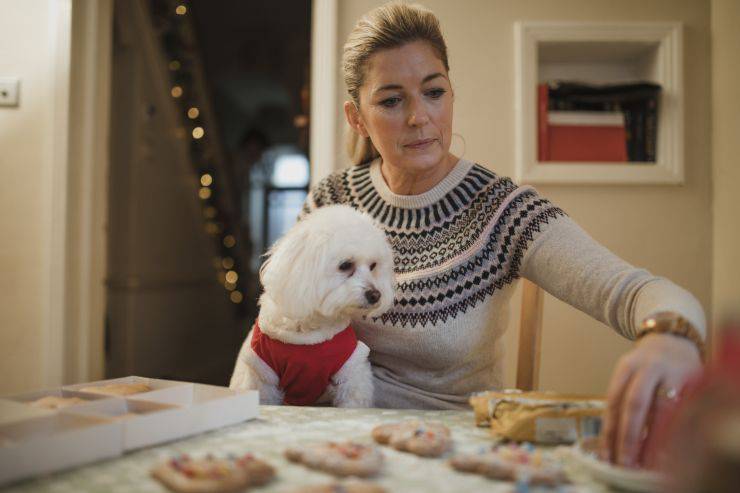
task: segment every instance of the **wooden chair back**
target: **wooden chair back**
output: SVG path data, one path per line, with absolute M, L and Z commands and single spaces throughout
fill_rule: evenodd
M 519 336 L 519 344 L 517 364 L 516 387 L 524 391 L 533 390 L 538 388 L 541 345 L 541 336 L 543 316 L 543 309 L 544 291 L 537 285 L 526 279 L 522 279 L 523 285 L 523 290 Z

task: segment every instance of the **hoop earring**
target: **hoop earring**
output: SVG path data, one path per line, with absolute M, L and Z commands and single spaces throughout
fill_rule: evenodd
M 450 137 L 455 137 L 455 136 L 459 137 L 462 141 L 463 146 L 463 150 L 459 155 L 460 158 L 463 158 L 466 152 L 466 142 L 464 138 L 461 134 L 456 133 L 452 133 Z M 449 151 L 453 154 L 457 154 L 451 151 Z M 451 146 L 452 148 L 452 143 Z

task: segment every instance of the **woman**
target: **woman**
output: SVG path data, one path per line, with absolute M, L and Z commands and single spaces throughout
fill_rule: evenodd
M 394 308 L 379 319 L 356 322 L 358 337 L 370 346 L 376 389 L 376 405 L 383 407 L 429 408 L 465 408 L 469 393 L 502 386 L 502 338 L 507 322 L 509 300 L 519 277 L 530 279 L 550 293 L 607 324 L 626 337 L 634 340 L 639 330 L 648 332 L 619 362 L 610 383 L 603 447 L 610 458 L 628 466 L 639 456 L 645 419 L 657 393 L 669 399 L 700 365 L 700 347 L 705 331 L 705 317 L 695 297 L 671 282 L 631 266 L 594 241 L 562 211 L 528 187 L 519 187 L 504 177 L 450 153 L 454 94 L 450 81 L 446 47 L 435 15 L 419 6 L 387 4 L 368 13 L 354 28 L 344 48 L 343 69 L 350 100 L 343 106 L 351 131 L 348 148 L 353 167 L 325 178 L 310 194 L 303 213 L 331 203 L 347 203 L 372 215 L 383 226 L 394 249 L 398 284 Z

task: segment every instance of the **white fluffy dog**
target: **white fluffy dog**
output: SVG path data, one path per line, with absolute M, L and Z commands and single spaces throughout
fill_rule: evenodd
M 231 388 L 259 390 L 261 403 L 307 405 L 330 402 L 339 407 L 371 407 L 373 402 L 373 386 L 367 346 L 356 339 L 349 320 L 380 315 L 391 307 L 394 293 L 393 255 L 384 233 L 369 216 L 348 206 L 334 205 L 317 209 L 295 225 L 272 247 L 260 272 L 264 292 L 259 301 L 260 309 L 258 319 L 240 350 L 230 384 Z

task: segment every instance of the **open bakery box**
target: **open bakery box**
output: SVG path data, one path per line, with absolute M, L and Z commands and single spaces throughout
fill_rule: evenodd
M 128 451 L 159 444 L 245 421 L 257 417 L 259 400 L 257 391 L 238 391 L 223 387 L 202 384 L 131 376 L 122 378 L 65 386 L 60 388 L 0 397 L 0 485 L 35 476 L 119 456 Z M 143 391 L 129 395 L 113 396 L 96 393 L 95 387 L 109 386 L 118 384 L 144 384 Z M 65 407 L 50 409 L 32 404 L 48 396 L 70 398 Z

